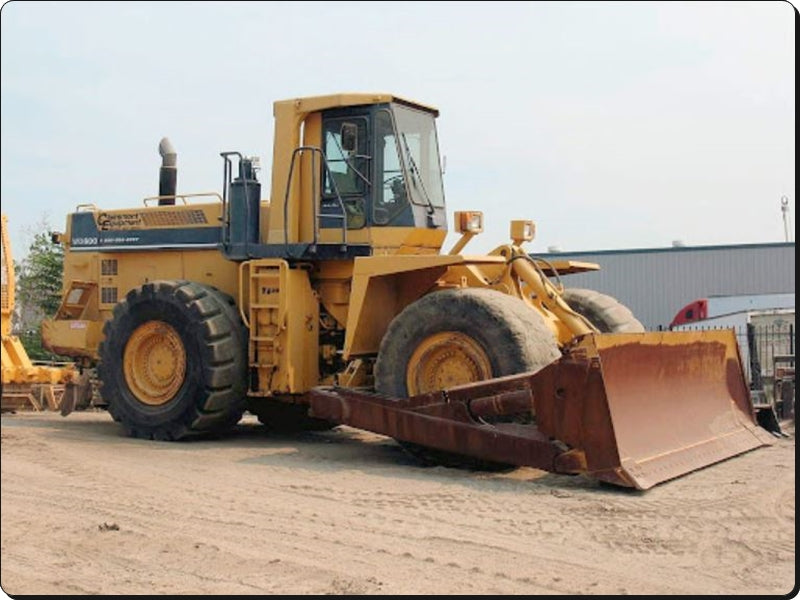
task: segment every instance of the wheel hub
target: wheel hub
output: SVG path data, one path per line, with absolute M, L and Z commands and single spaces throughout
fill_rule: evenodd
M 410 396 L 448 388 L 458 385 L 484 380 L 492 377 L 491 363 L 485 351 L 474 339 L 460 332 L 441 332 L 430 336 L 423 340 L 411 356 L 407 372 L 407 389 Z
M 145 404 L 155 406 L 165 404 L 174 397 L 183 383 L 186 372 L 186 352 L 179 334 L 173 327 L 163 321 L 150 321 L 137 327 L 129 338 L 124 351 L 124 375 L 129 388 L 139 401 Z

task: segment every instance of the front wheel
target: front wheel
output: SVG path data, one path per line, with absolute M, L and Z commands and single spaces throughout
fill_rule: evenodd
M 538 370 L 561 356 L 555 337 L 538 312 L 517 298 L 490 289 L 455 289 L 434 292 L 409 305 L 391 323 L 381 343 L 374 371 L 376 390 L 380 393 L 397 397 L 407 397 L 497 377 Z M 424 463 L 448 466 L 495 470 L 509 467 L 404 441 L 398 441 L 407 452 Z
M 115 307 L 112 318 L 104 325 L 104 340 L 99 347 L 100 361 L 98 372 L 101 383 L 100 392 L 112 417 L 133 437 L 160 440 L 176 440 L 206 434 L 218 434 L 235 425 L 243 415 L 246 389 L 246 336 L 243 325 L 230 297 L 212 287 L 188 281 L 156 281 L 134 289 Z

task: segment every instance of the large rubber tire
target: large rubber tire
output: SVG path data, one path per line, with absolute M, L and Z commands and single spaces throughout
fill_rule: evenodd
M 231 428 L 241 419 L 245 406 L 247 366 L 246 331 L 231 298 L 213 287 L 186 281 L 154 281 L 134 289 L 114 309 L 112 318 L 104 325 L 104 341 L 100 344 L 98 374 L 101 382 L 100 392 L 110 414 L 131 437 L 159 440 L 174 440 L 219 434 Z
M 518 299 L 490 289 L 454 289 L 440 291 L 427 295 L 405 308 L 391 323 L 381 343 L 374 369 L 375 388 L 380 393 L 397 397 L 405 397 L 472 381 L 538 370 L 561 356 L 556 339 L 540 314 Z M 454 332 L 464 344 L 474 349 L 476 367 L 466 378 L 442 381 L 435 378 L 415 389 L 409 389 L 409 375 L 420 369 L 420 365 L 410 364 L 420 349 L 436 340 L 436 335 Z M 399 444 L 413 457 L 425 464 L 485 470 L 504 469 L 508 466 L 429 448 L 415 444 L 398 440 Z M 431 365 L 430 374 L 436 375 L 436 365 Z M 448 359 L 440 354 L 439 359 L 443 362 Z M 447 350 L 443 343 L 443 354 Z
M 628 308 L 612 297 L 593 290 L 574 288 L 566 288 L 562 297 L 572 309 L 586 318 L 603 333 L 631 333 L 644 332 L 645 328 L 635 317 Z

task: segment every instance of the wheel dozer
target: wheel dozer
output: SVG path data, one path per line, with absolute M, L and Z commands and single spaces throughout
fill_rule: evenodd
M 79 396 L 87 390 L 88 382 L 80 374 L 73 364 L 34 364 L 18 337 L 12 334 L 11 321 L 15 306 L 15 276 L 6 215 L 2 215 L 0 248 L 2 248 L 2 342 L 2 391 L 1 408 L 2 412 L 13 411 L 21 409 L 31 409 L 39 411 L 44 409 L 58 410 L 63 402 L 74 406 Z
M 530 256 L 523 247 L 536 233 L 532 220 L 512 221 L 509 242 L 482 256 L 463 253 L 467 243 L 484 228 L 481 211 L 456 211 L 454 226 L 461 237 L 450 250 L 443 250 L 447 223 L 434 108 L 390 94 L 345 93 L 276 102 L 271 191 L 263 200 L 256 157 L 222 151 L 222 193 L 177 194 L 177 153 L 167 137 L 160 142 L 159 193 L 133 208 L 109 210 L 85 203 L 67 217 L 66 231 L 56 237 L 65 247 L 64 301 L 57 315 L 42 328 L 47 347 L 97 369 L 102 399 L 125 433 L 142 438 L 171 441 L 220 434 L 233 427 L 247 410 L 271 429 L 323 429 L 343 424 L 390 436 L 422 463 L 490 469 L 527 465 L 558 473 L 582 473 L 617 485 L 642 489 L 772 442 L 770 436 L 756 424 L 734 332 L 646 332 L 628 309 L 606 294 L 563 286 L 562 276 L 599 268 L 594 264 Z

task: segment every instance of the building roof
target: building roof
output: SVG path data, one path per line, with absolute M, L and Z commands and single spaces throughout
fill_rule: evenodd
M 577 251 L 567 251 L 561 250 L 548 252 L 547 256 L 556 255 L 579 255 L 584 256 L 653 253 L 673 253 L 693 251 L 701 251 L 724 250 L 773 248 L 788 247 L 794 247 L 796 242 L 776 242 L 774 243 L 734 244 L 720 245 L 686 246 L 676 246 L 652 248 L 615 249 L 599 250 Z

